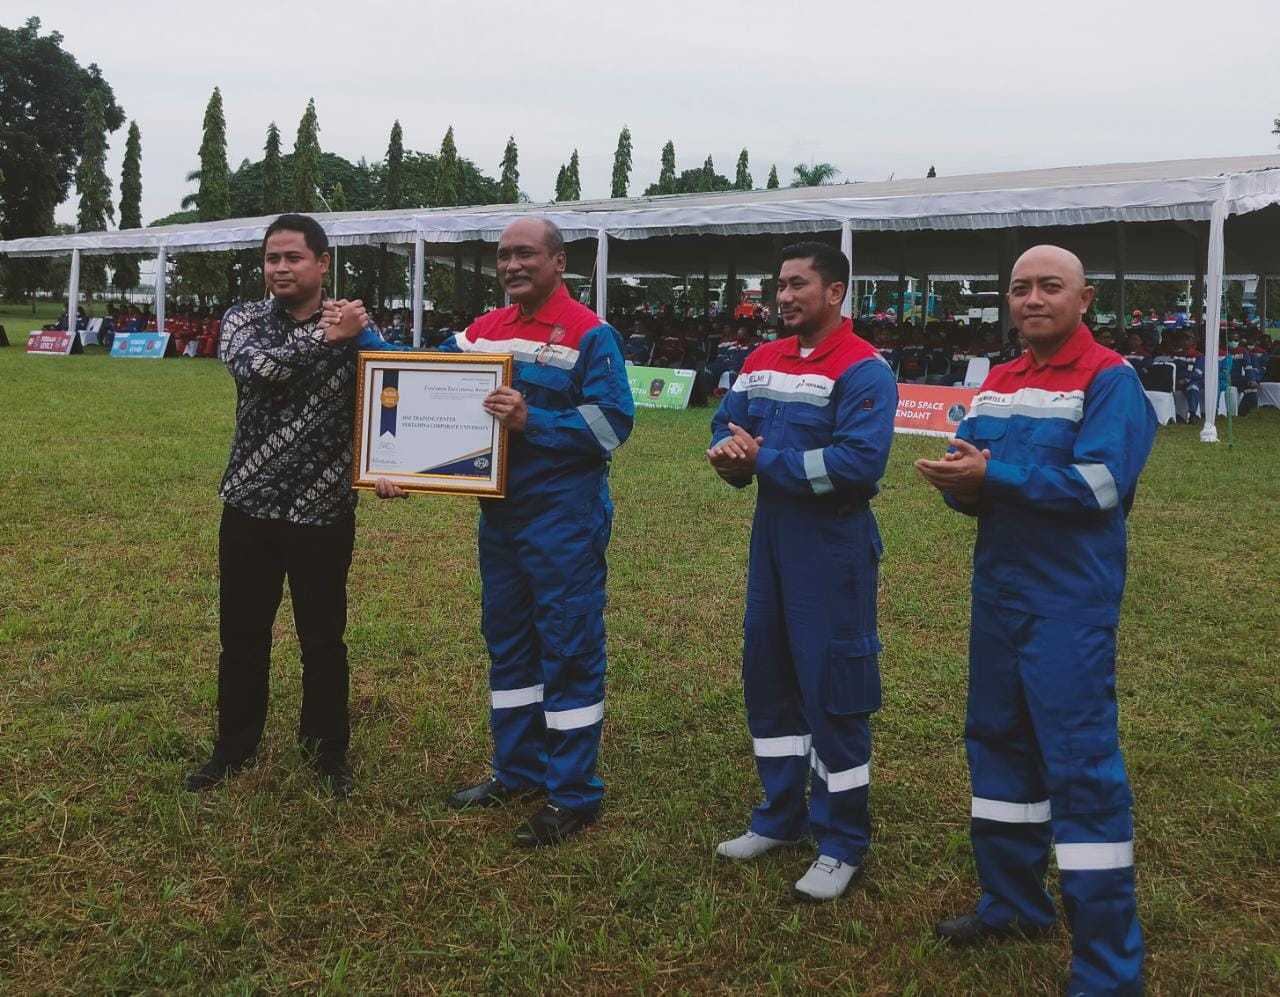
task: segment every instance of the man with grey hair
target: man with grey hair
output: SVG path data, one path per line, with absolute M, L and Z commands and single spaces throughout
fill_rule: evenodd
M 1082 319 L 1094 298 L 1079 258 L 1057 246 L 1039 246 L 1025 252 L 1013 268 L 1008 297 L 1012 317 L 1028 347 L 1021 357 L 991 370 L 943 459 L 916 461 L 920 475 L 942 492 L 947 505 L 979 520 L 974 557 L 969 689 L 965 736 L 972 785 L 971 834 L 982 894 L 975 910 L 937 924 L 938 936 L 955 945 L 1049 931 L 1057 916 L 1043 881 L 1053 846 L 1073 940 L 1069 994 L 1136 994 L 1142 991 L 1143 944 L 1135 903 L 1132 799 L 1118 740 L 1115 677 L 1116 631 L 1126 572 L 1126 521 L 1155 433 L 1155 416 L 1135 372 L 1118 354 L 1096 343 Z
M 593 312 L 573 299 L 563 284 L 566 256 L 562 233 L 548 218 L 530 217 L 515 221 L 502 232 L 497 251 L 497 274 L 513 304 L 483 315 L 441 348 L 448 351 L 512 354 L 515 383 L 493 390 L 484 407 L 511 432 L 506 499 L 480 499 L 479 556 L 482 585 L 482 630 L 490 653 L 491 727 L 494 744 L 491 776 L 449 797 L 454 807 L 491 806 L 546 790 L 549 802 L 516 830 L 516 842 L 525 846 L 553 844 L 595 822 L 604 787 L 596 772 L 604 710 L 606 553 L 613 513 L 607 482 L 611 454 L 630 434 L 635 413 L 617 332 Z M 405 493 L 384 479 L 377 488 L 380 497 L 400 497 Z

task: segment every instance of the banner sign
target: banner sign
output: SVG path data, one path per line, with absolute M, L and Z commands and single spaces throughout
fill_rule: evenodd
M 26 352 L 30 354 L 53 355 L 66 355 L 83 353 L 83 347 L 78 333 L 64 330 L 34 331 L 28 336 Z
M 113 340 L 110 355 L 114 357 L 144 358 L 157 359 L 176 354 L 171 342 L 170 333 L 146 332 L 135 333 L 116 333 Z
M 640 408 L 687 409 L 696 377 L 694 370 L 648 367 L 628 365 L 626 369 L 635 407 Z
M 898 386 L 899 399 L 894 423 L 894 433 L 944 437 L 951 438 L 968 412 L 977 389 L 901 383 Z

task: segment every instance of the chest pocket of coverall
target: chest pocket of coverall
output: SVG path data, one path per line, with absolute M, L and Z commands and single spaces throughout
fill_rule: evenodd
M 994 417 L 981 417 L 974 420 L 971 430 L 971 441 L 978 450 L 990 449 L 993 458 L 1000 459 L 1004 458 L 1005 441 L 1008 420 Z
M 832 441 L 833 423 L 833 406 L 829 403 L 821 407 L 805 403 L 794 403 L 788 406 L 787 413 L 788 436 L 792 445 L 800 446 L 806 449 L 830 445 Z
M 752 435 L 768 437 L 778 405 L 774 400 L 764 398 L 749 399 L 747 409 L 749 426 L 742 428 L 747 428 L 751 431 Z
M 550 408 L 562 408 L 571 404 L 573 393 L 573 383 L 569 372 L 549 365 L 533 363 L 524 363 L 521 367 L 515 379 L 515 386 L 525 394 L 529 403 L 539 407 Z
M 1066 466 L 1072 463 L 1076 432 L 1051 420 L 1045 420 L 1032 431 L 1030 440 L 1033 450 L 1033 461 L 1039 465 Z

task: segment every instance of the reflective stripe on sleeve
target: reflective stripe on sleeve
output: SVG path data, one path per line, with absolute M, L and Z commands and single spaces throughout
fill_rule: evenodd
M 593 705 L 574 709 L 558 711 L 545 711 L 545 721 L 548 728 L 558 730 L 572 730 L 590 726 L 601 721 L 604 715 L 604 705 L 603 701 Z
M 1050 801 L 1046 800 L 1032 803 L 1017 803 L 976 797 L 972 797 L 971 806 L 971 817 L 1007 823 L 1041 823 L 1049 821 L 1051 816 Z
M 803 452 L 803 463 L 806 476 L 810 483 L 815 495 L 825 495 L 835 490 L 828 474 L 822 449 L 814 449 Z
M 820 760 L 815 752 L 810 752 L 811 766 L 815 772 L 827 785 L 828 792 L 834 793 L 855 789 L 869 785 L 869 763 L 852 768 L 835 772 L 831 772 L 824 763 Z
M 491 706 L 495 709 L 506 709 L 524 706 L 542 702 L 544 697 L 544 685 L 538 685 L 509 690 L 491 690 Z
M 812 740 L 810 735 L 791 735 L 767 738 L 753 738 L 753 751 L 755 756 L 763 758 L 789 757 L 794 756 L 804 757 L 810 754 Z
M 1123 842 L 1093 843 L 1060 843 L 1055 846 L 1057 861 L 1060 871 L 1090 871 L 1127 868 L 1134 865 L 1133 848 L 1133 840 Z
M 596 405 L 582 405 L 577 407 L 577 411 L 583 418 L 599 445 L 607 452 L 611 452 L 620 445 L 620 441 L 601 409 Z
M 1071 465 L 1081 476 L 1090 488 L 1100 509 L 1104 510 L 1115 508 L 1118 503 L 1118 493 L 1115 481 L 1110 471 L 1104 464 L 1098 463 Z

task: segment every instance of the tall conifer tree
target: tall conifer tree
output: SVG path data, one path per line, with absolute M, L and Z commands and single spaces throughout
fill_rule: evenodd
M 513 136 L 509 136 L 500 166 L 501 172 L 499 183 L 501 203 L 516 204 L 519 200 L 518 149 Z
M 119 226 L 121 230 L 141 228 L 141 155 L 140 132 L 136 122 L 131 120 L 127 137 L 120 186 L 120 217 Z M 113 260 L 114 274 L 113 285 L 120 290 L 131 290 L 139 285 L 139 266 L 137 257 L 131 254 L 122 254 Z
M 619 136 L 614 158 L 611 191 L 611 198 L 624 198 L 628 196 L 629 179 L 632 171 L 632 138 L 628 127 L 624 126 Z
M 299 124 L 293 152 L 293 211 L 310 212 L 316 210 L 316 192 L 319 176 L 321 150 L 318 139 L 319 127 L 314 98 L 311 98 Z
M 461 192 L 461 175 L 453 127 L 450 125 L 443 139 L 437 161 L 436 181 L 432 201 L 434 207 L 455 206 L 459 204 Z
M 281 138 L 279 129 L 273 120 L 268 126 L 262 165 L 262 211 L 268 215 L 282 213 L 287 210 L 281 152 Z
M 753 189 L 753 180 L 749 168 L 749 158 L 747 149 L 743 147 L 738 158 L 734 189 L 745 191 Z

